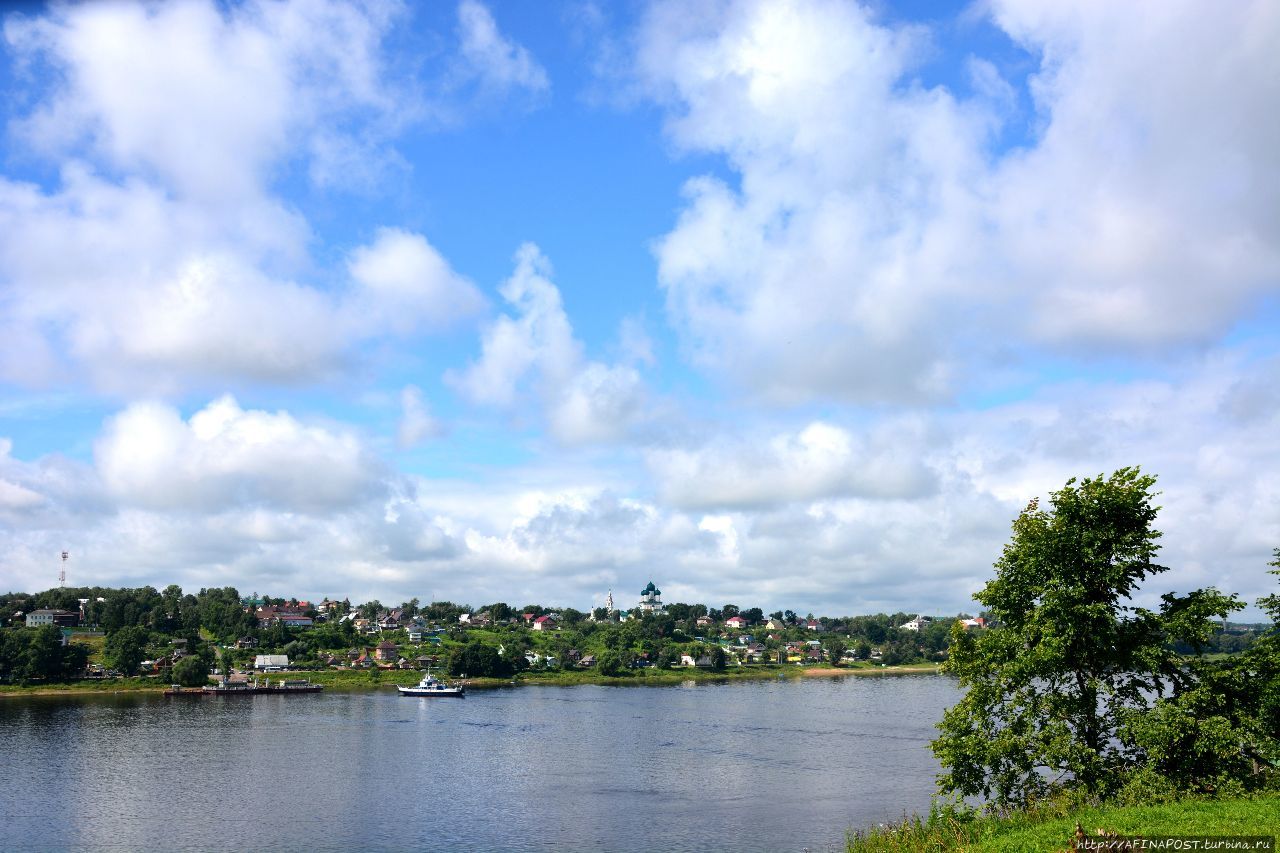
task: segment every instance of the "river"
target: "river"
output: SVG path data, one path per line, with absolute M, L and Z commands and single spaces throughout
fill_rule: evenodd
M 925 676 L 829 678 L 656 687 L 525 687 L 473 692 L 464 699 L 406 699 L 391 691 L 290 696 L 175 698 L 135 695 L 0 699 L 0 850 L 452 850 L 761 851 L 842 850 L 845 832 L 927 809 L 938 767 L 927 746 L 944 709 L 960 697 L 953 679 Z

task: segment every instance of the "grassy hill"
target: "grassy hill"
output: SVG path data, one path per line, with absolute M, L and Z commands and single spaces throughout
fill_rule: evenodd
M 1074 808 L 1050 807 L 1005 818 L 984 817 L 966 821 L 937 816 L 927 820 L 913 820 L 850 837 L 847 846 L 848 853 L 886 853 L 890 851 L 935 851 L 962 850 L 968 853 L 1049 853 L 1071 849 L 1077 824 L 1091 837 L 1100 832 L 1129 836 L 1175 836 L 1280 835 L 1280 794 L 1252 798 L 1213 800 L 1187 800 L 1163 804 Z

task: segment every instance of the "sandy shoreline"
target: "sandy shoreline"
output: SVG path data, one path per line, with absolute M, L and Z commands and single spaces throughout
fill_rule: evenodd
M 933 664 L 926 665 L 910 665 L 894 667 L 845 669 L 841 668 L 806 668 L 801 675 L 806 677 L 823 676 L 879 676 L 940 673 L 940 666 Z

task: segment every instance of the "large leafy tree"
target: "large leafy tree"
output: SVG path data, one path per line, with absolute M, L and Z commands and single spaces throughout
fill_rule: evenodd
M 209 669 L 206 662 L 197 656 L 189 656 L 183 658 L 175 663 L 172 669 L 171 676 L 177 684 L 186 687 L 199 687 L 208 683 Z
M 511 664 L 501 657 L 496 648 L 478 641 L 474 641 L 455 650 L 450 660 L 449 668 L 450 674 L 457 676 L 464 675 L 475 677 L 505 677 L 512 674 Z
M 121 627 L 108 635 L 104 644 L 104 657 L 108 666 L 126 675 L 135 675 L 141 662 L 146 656 L 147 647 L 151 634 L 144 628 L 136 626 Z
M 995 565 L 996 575 L 976 597 L 997 621 L 997 627 L 976 637 L 955 626 L 948 667 L 968 690 L 962 701 L 946 712 L 933 748 L 946 771 L 939 779 L 942 790 L 967 796 L 980 795 L 999 806 L 1019 806 L 1060 788 L 1074 788 L 1099 797 L 1113 793 L 1141 757 L 1142 749 L 1125 736 L 1124 723 L 1134 713 L 1147 709 L 1153 696 L 1188 687 L 1193 677 L 1169 644 L 1176 640 L 1201 645 L 1214 630 L 1214 621 L 1241 605 L 1209 588 L 1182 596 L 1164 595 L 1158 612 L 1129 605 L 1130 597 L 1144 579 L 1167 570 L 1154 562 L 1161 533 L 1152 527 L 1159 508 L 1153 504 L 1155 479 L 1129 467 L 1106 478 L 1072 480 L 1051 496 L 1048 509 L 1033 500 L 1014 522 L 1012 539 Z

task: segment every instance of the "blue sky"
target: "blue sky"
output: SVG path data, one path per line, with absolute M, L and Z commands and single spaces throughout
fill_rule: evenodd
M 1149 594 L 1214 584 L 1252 600 L 1274 586 L 1264 567 L 1280 540 L 1280 341 L 1280 134 L 1273 107 L 1280 100 L 1279 13 L 1270 4 L 1140 4 L 741 2 L 364 4 L 295 2 L 29 5 L 4 16 L 0 166 L 0 589 L 48 588 L 67 549 L 72 583 L 223 585 L 269 594 L 557 603 L 584 609 L 656 580 L 670 599 L 823 613 L 968 611 L 1020 507 L 1069 479 L 1136 464 L 1160 477 L 1166 565 Z

